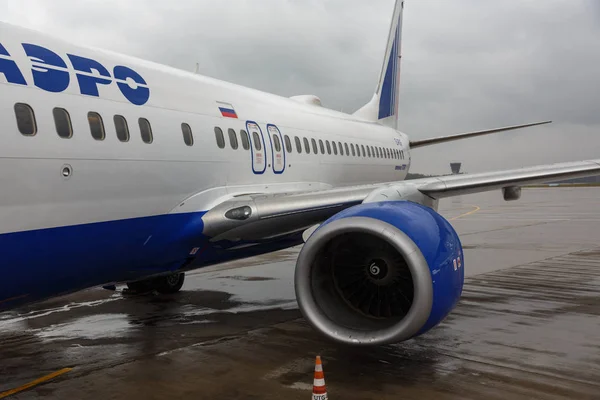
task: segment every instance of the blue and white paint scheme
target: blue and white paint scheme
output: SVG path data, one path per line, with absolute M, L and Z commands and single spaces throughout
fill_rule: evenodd
M 380 243 L 386 254 L 363 261 L 366 281 L 387 287 L 406 272 L 412 277 L 408 310 L 399 314 L 383 306 L 372 313 L 351 302 L 333 281 L 330 293 L 338 293 L 325 312 L 318 311 L 319 285 L 306 277 L 296 280 L 300 308 L 316 329 L 344 343 L 364 345 L 403 340 L 427 330 L 444 318 L 459 298 L 463 272 L 450 267 L 461 254 L 458 238 L 436 210 L 438 199 L 459 194 L 502 189 L 507 201 L 517 198 L 519 185 L 600 173 L 599 160 L 595 160 L 492 173 L 404 181 L 410 167 L 412 148 L 535 125 L 530 124 L 414 141 L 397 129 L 401 30 L 404 2 L 397 0 L 379 81 L 372 100 L 353 115 L 324 108 L 316 95 L 285 98 L 111 52 L 73 45 L 36 32 L 0 22 L 0 283 L 0 310 L 92 287 L 117 283 L 140 284 L 165 292 L 180 290 L 184 271 L 306 243 L 297 265 L 297 275 L 325 268 L 339 269 L 307 254 L 329 246 L 318 239 L 331 223 L 309 234 L 329 218 L 344 219 L 343 231 L 370 233 L 374 222 L 386 224 Z M 359 336 L 351 328 L 342 335 L 332 333 L 341 323 L 335 315 L 353 315 L 371 333 Z M 452 239 L 452 251 L 434 245 L 436 236 Z M 421 240 L 422 234 L 411 229 L 425 229 L 430 235 L 427 244 Z M 360 218 L 346 218 L 339 212 L 360 214 Z M 361 221 L 356 227 L 347 221 Z M 393 245 L 385 247 L 386 237 Z

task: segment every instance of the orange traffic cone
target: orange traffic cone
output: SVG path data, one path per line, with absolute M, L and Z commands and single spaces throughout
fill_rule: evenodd
M 323 370 L 322 363 L 320 356 L 316 357 L 314 377 L 313 390 L 312 400 L 327 400 L 327 394 L 326 390 Z

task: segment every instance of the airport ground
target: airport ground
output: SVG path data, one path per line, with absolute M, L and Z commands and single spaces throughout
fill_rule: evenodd
M 45 398 L 62 399 L 309 399 L 315 354 L 322 355 L 329 399 L 600 399 L 600 188 L 537 188 L 524 190 L 522 201 L 504 203 L 499 192 L 468 196 L 442 201 L 440 210 L 461 235 L 465 251 L 466 284 L 460 304 L 443 324 L 421 337 L 399 344 L 374 348 L 352 349 L 329 342 L 314 332 L 301 317 L 294 298 L 293 273 L 297 248 L 188 274 L 183 292 L 172 296 L 123 297 L 121 293 L 94 289 L 0 315 L 0 398 L 29 399 Z M 39 384 L 9 396 L 9 389 L 24 389 L 31 382 Z

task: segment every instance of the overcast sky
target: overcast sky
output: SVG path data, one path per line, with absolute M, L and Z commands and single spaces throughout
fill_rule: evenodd
M 400 107 L 400 128 L 415 139 L 549 119 L 556 121 L 552 125 L 419 149 L 413 152 L 414 172 L 447 172 L 449 161 L 463 161 L 463 170 L 471 172 L 573 160 L 600 158 L 600 0 L 406 0 L 405 7 Z M 191 71 L 198 62 L 202 74 L 282 95 L 316 94 L 326 107 L 352 113 L 371 98 L 380 71 L 394 0 L 388 0 L 88 0 L 5 0 L 0 3 L 0 19 L 81 43 L 125 53 Z

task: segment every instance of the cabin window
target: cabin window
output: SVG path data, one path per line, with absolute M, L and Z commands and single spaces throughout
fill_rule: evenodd
M 257 131 L 253 132 L 253 139 L 255 148 L 257 151 L 261 151 L 262 150 L 262 146 L 260 138 L 258 133 L 256 132 Z
M 25 136 L 34 136 L 37 132 L 37 128 L 34 111 L 29 105 L 22 103 L 16 103 L 14 107 L 17 123 L 18 128 L 20 133 Z
M 122 142 L 128 142 L 130 138 L 130 136 L 127 122 L 126 120 L 123 116 L 119 115 L 115 115 L 113 119 L 118 140 Z
M 185 123 L 182 123 L 181 126 L 184 143 L 188 146 L 193 146 L 194 143 L 192 130 L 189 124 Z
M 281 143 L 278 135 L 273 135 L 273 138 L 275 150 L 276 152 L 280 152 L 281 150 Z
M 94 112 L 88 112 L 88 120 L 92 137 L 96 140 L 101 141 L 105 139 L 105 131 L 103 121 L 101 117 L 98 113 Z
M 232 149 L 237 150 L 239 146 L 236 131 L 232 129 L 228 129 L 228 133 L 230 145 Z
M 361 153 L 360 145 L 356 144 L 357 155 L 360 157 L 362 156 Z
M 310 147 L 308 139 L 305 136 L 303 139 L 304 148 L 306 153 L 309 154 L 310 154 Z
M 361 145 L 362 153 L 363 157 L 366 157 L 367 155 L 365 148 L 365 146 L 363 145 Z
M 321 153 L 321 154 L 325 154 L 325 150 L 324 145 L 322 140 L 319 140 L 319 145 Z
M 334 155 L 337 155 L 338 154 L 336 142 L 332 141 L 332 146 Z
M 184 143 L 188 146 L 193 146 L 194 143 L 192 130 L 189 124 L 185 123 L 182 123 L 181 126 Z
M 327 140 L 325 142 L 326 144 L 327 152 L 330 156 L 331 152 L 331 146 L 329 141 Z
M 144 143 L 151 144 L 153 141 L 153 135 L 150 123 L 147 119 L 143 118 L 138 119 L 139 128 L 140 126 L 141 137 Z
M 311 139 L 312 149 L 313 147 L 313 152 L 314 154 L 318 154 L 317 144 L 315 139 L 313 139 L 315 138 Z
M 356 154 L 354 144 L 350 144 L 351 149 L 352 153 L 352 156 L 356 156 Z
M 188 146 L 193 146 L 194 144 L 194 136 L 192 133 L 192 129 L 189 125 L 184 122 L 184 123 L 181 124 L 181 132 L 183 135 L 183 142 Z
M 345 151 L 347 156 L 351 155 L 350 154 L 349 147 L 347 143 L 344 143 Z
M 288 153 L 292 153 L 293 149 L 291 141 L 288 135 L 285 135 L 284 139 L 285 143 L 286 150 Z
M 389 148 L 385 150 L 387 150 L 388 159 L 389 158 L 391 158 L 391 152 Z
M 369 146 L 367 144 L 366 150 L 367 148 L 367 155 L 370 159 L 371 157 L 371 151 Z
M 296 136 L 294 139 L 295 141 L 296 149 L 298 153 L 302 153 L 301 141 L 300 141 L 299 137 Z
M 62 108 L 53 108 L 53 114 L 54 120 L 57 133 L 61 138 L 71 138 L 73 134 L 72 126 L 70 116 L 66 110 Z
M 245 150 L 249 150 L 250 147 L 248 134 L 245 130 L 241 130 L 240 132 L 240 136 L 242 144 L 243 149 Z
M 223 149 L 225 146 L 225 141 L 223 132 L 221 128 L 217 127 L 215 127 L 214 130 L 215 134 L 216 142 L 219 148 Z

